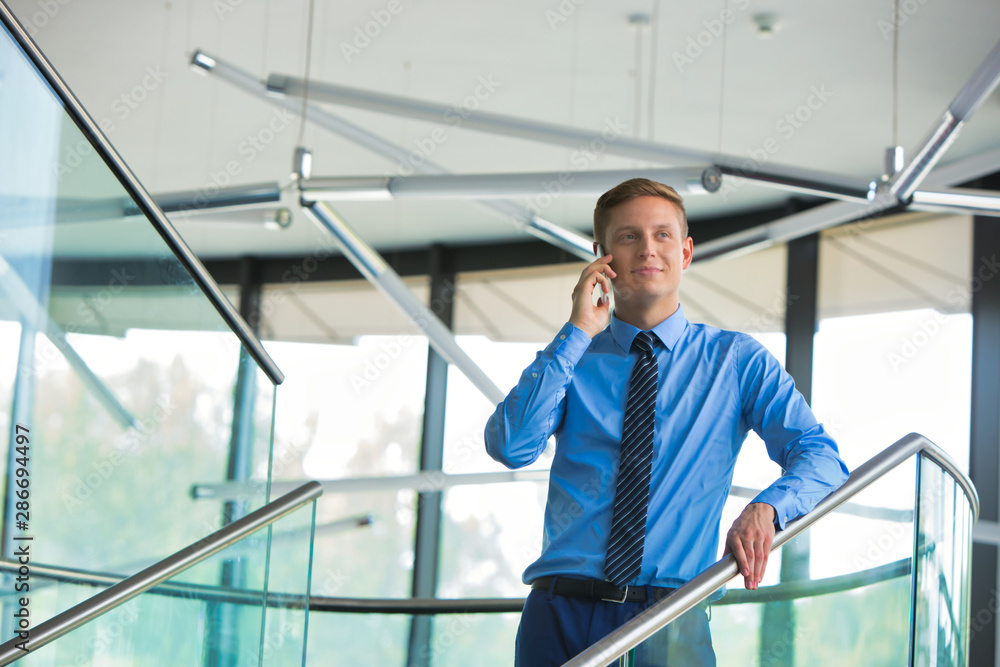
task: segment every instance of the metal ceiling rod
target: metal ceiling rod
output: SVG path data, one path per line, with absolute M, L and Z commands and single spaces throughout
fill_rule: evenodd
M 204 210 L 256 206 L 268 203 L 276 203 L 281 201 L 281 188 L 277 182 L 265 182 L 236 186 L 220 187 L 214 195 L 208 196 L 203 188 L 195 190 L 171 192 L 151 195 L 155 202 L 166 213 L 197 213 Z M 125 206 L 125 215 L 142 215 L 141 211 L 130 199 Z
M 715 164 L 725 173 L 737 175 L 765 186 L 853 201 L 869 200 L 870 180 L 772 163 L 767 145 L 745 157 L 724 155 L 633 138 L 624 135 L 627 126 L 618 119 L 606 119 L 604 126 L 598 130 L 585 130 L 512 116 L 473 110 L 463 106 L 450 106 L 311 80 L 307 88 L 310 101 L 320 101 L 490 133 L 575 148 L 583 155 L 614 155 L 664 164 Z M 303 79 L 272 73 L 267 82 L 268 92 L 301 99 L 306 87 Z
M 654 170 L 628 170 L 569 172 L 416 175 L 405 177 L 344 177 L 312 178 L 299 182 L 303 199 L 331 201 L 408 199 L 462 199 L 551 198 L 564 195 L 596 197 L 629 178 L 646 177 L 670 185 L 683 195 L 706 194 L 719 188 L 720 178 L 716 168 L 692 167 Z
M 446 105 L 318 81 L 310 80 L 308 86 L 308 99 L 436 123 L 570 147 L 586 147 L 593 141 L 601 139 L 608 145 L 603 151 L 634 158 L 658 162 L 699 164 L 706 162 L 706 154 L 702 151 L 637 140 L 623 135 L 629 127 L 618 118 L 606 119 L 604 127 L 598 130 L 586 130 L 499 114 L 472 110 L 471 105 Z M 301 99 L 306 87 L 304 79 L 280 74 L 270 74 L 266 83 L 268 92 Z M 476 105 L 484 97 L 485 93 L 477 98 Z
M 972 180 L 995 173 L 1000 169 L 1000 147 L 993 150 L 936 167 L 925 179 L 923 185 L 930 189 L 943 188 L 960 185 Z
M 890 185 L 891 192 L 902 202 L 907 203 L 929 172 L 954 140 L 965 123 L 982 103 L 1000 83 L 1000 42 L 998 42 L 973 74 L 966 84 L 954 99 L 937 124 L 914 153 L 913 159 L 893 180 Z
M 909 208 L 913 209 L 952 212 L 965 212 L 979 215 L 1000 216 L 1000 192 L 984 190 L 964 189 L 955 188 L 940 190 L 918 190 L 913 193 L 912 200 Z
M 462 486 L 513 483 L 517 482 L 546 483 L 550 475 L 549 469 L 526 470 L 522 469 L 482 473 L 461 473 L 457 474 L 429 471 L 408 475 L 310 480 L 320 483 L 325 494 L 392 492 L 404 490 L 413 490 L 421 492 L 436 491 Z M 191 497 L 200 500 L 240 500 L 259 497 L 265 482 L 229 481 L 198 484 L 192 484 Z M 899 510 L 885 507 L 849 502 L 839 506 L 835 512 L 883 521 L 910 522 L 914 516 L 912 510 Z M 271 481 L 271 494 L 281 494 L 293 490 L 309 480 Z M 730 496 L 751 499 L 760 494 L 761 489 L 735 485 L 730 487 Z M 338 525 L 342 522 L 334 522 L 326 525 L 321 524 L 316 527 L 317 534 L 328 526 Z M 363 517 L 359 517 L 357 526 L 361 524 Z
M 835 202 L 799 213 L 762 225 L 696 245 L 694 256 L 695 260 L 704 260 L 739 252 L 752 252 L 776 244 L 786 242 L 840 224 L 866 217 L 873 217 L 888 209 L 898 206 L 897 200 L 886 192 L 878 194 L 876 199 L 866 204 L 858 204 L 850 202 Z
M 333 235 L 341 251 L 366 279 L 376 287 L 414 324 L 426 334 L 429 343 L 446 361 L 459 369 L 486 397 L 494 405 L 502 401 L 505 395 L 456 342 L 453 334 L 428 307 L 424 306 L 379 254 L 370 247 L 328 206 L 321 202 L 303 202 L 304 210 L 321 226 Z
M 431 161 L 424 154 L 415 155 L 415 151 L 400 147 L 360 127 L 338 117 L 310 102 L 306 106 L 306 119 L 363 147 L 397 164 L 413 173 L 430 174 L 444 174 L 448 171 Z M 512 202 L 497 200 L 477 200 L 477 202 L 506 218 L 518 228 L 587 261 L 593 260 L 592 240 L 575 232 L 563 228 Z M 196 51 L 192 58 L 192 65 L 204 71 L 216 75 L 239 88 L 272 104 L 298 114 L 302 111 L 302 102 L 288 97 L 269 94 L 264 84 L 250 73 L 201 51 Z
M 825 229 L 864 218 L 876 217 L 887 210 L 898 206 L 898 201 L 884 189 L 874 200 L 865 205 L 846 202 L 833 202 L 741 232 L 698 244 L 695 248 L 695 260 L 705 260 L 736 252 L 749 252 Z M 995 172 L 1000 164 L 1000 148 L 983 154 L 963 159 L 935 169 L 926 177 L 926 183 L 936 188 L 945 188 L 969 181 Z
M 720 157 L 716 161 L 717 169 L 721 174 L 747 180 L 761 186 L 774 188 L 783 191 L 843 200 L 850 202 L 863 203 L 872 199 L 876 181 L 869 179 L 853 179 L 802 168 L 783 167 L 776 165 L 766 167 L 752 160 L 746 160 L 741 163 L 733 158 Z
M 280 202 L 281 192 L 277 182 L 220 188 L 214 196 L 209 197 L 201 190 L 167 193 L 151 196 L 164 213 L 196 214 L 217 209 L 227 209 L 252 207 L 267 203 Z M 133 216 L 145 216 L 141 208 L 130 198 L 115 197 L 101 198 L 73 197 L 59 197 L 55 203 L 54 222 L 58 224 L 113 220 Z M 38 202 L 49 198 L 0 195 L 0 210 L 16 221 L 23 211 L 37 210 Z
M 414 490 L 422 492 L 437 491 L 458 486 L 524 482 L 543 482 L 548 480 L 549 470 L 510 470 L 482 473 L 447 473 L 436 471 L 427 471 L 406 475 L 315 480 L 322 484 L 325 493 L 336 494 L 359 492 L 393 492 L 403 490 Z M 195 484 L 191 488 L 191 496 L 196 499 L 235 500 L 255 497 L 261 493 L 261 482 L 249 482 L 231 481 Z M 271 481 L 271 493 L 282 493 L 298 487 L 303 481 Z

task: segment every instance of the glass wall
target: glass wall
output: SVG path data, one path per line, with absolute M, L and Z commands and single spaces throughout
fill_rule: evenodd
M 971 218 L 912 214 L 874 222 L 869 221 L 825 232 L 821 242 L 819 301 L 820 325 L 815 339 L 814 408 L 837 438 L 849 467 L 853 467 L 908 432 L 920 432 L 944 449 L 964 471 L 968 465 L 972 324 L 969 309 L 971 265 Z
M 261 331 L 281 340 L 265 340 L 265 345 L 287 376 L 277 400 L 273 480 L 278 483 L 317 479 L 334 481 L 318 502 L 313 593 L 323 597 L 408 598 L 412 586 L 413 544 L 416 516 L 416 492 L 405 484 L 377 488 L 363 481 L 413 474 L 418 466 L 426 378 L 427 342 L 410 327 L 373 288 L 361 281 L 345 283 L 265 286 L 262 295 Z M 381 615 L 318 613 L 310 615 L 309 654 L 337 663 L 404 664 L 410 618 Z M 335 484 L 345 481 L 362 482 L 345 490 Z M 418 293 L 426 290 L 421 280 L 411 284 Z
M 914 619 L 914 665 L 960 666 L 968 664 L 971 563 L 971 531 L 973 519 L 968 501 L 961 487 L 936 463 L 926 459 L 921 462 L 920 503 L 916 549 L 916 611 Z

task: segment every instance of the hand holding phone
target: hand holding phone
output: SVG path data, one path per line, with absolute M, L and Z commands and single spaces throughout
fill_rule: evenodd
M 603 248 L 595 246 L 600 256 L 585 267 L 581 273 L 580 278 L 572 294 L 572 310 L 568 321 L 592 338 L 607 326 L 609 313 L 609 281 L 616 277 L 615 271 L 608 265 L 606 256 L 602 254 Z M 594 291 L 595 283 L 601 284 L 601 294 L 595 305 L 594 301 Z

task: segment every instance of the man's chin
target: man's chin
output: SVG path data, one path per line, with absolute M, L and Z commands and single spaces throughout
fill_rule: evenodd
M 675 292 L 664 288 L 654 288 L 650 286 L 639 286 L 615 290 L 615 301 L 616 307 L 623 307 L 633 310 L 637 309 L 644 310 L 653 308 L 666 301 L 670 301 Z

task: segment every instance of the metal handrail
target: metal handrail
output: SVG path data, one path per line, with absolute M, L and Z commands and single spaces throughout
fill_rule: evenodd
M 650 637 L 663 627 L 691 609 L 739 575 L 735 560 L 730 553 L 670 595 L 641 613 L 629 622 L 566 663 L 563 667 L 594 667 L 607 665 Z M 788 523 L 785 529 L 777 533 L 772 544 L 772 552 L 802 532 L 878 479 L 914 455 L 923 454 L 943 468 L 962 488 L 971 504 L 973 524 L 979 515 L 979 501 L 977 492 L 969 479 L 954 463 L 951 458 L 925 437 L 912 432 L 855 469 L 843 486 L 819 502 L 813 511 Z
M 117 152 L 96 123 L 6 5 L 0 0 L 0 20 L 52 90 L 60 99 L 67 113 L 112 171 L 138 208 L 148 219 L 177 259 L 187 270 L 208 300 L 273 384 L 280 385 L 285 377 L 253 331 L 226 297 L 219 286 Z
M 0 645 L 0 666 L 7 665 L 25 656 L 26 652 L 19 645 L 31 650 L 39 648 L 169 579 L 264 527 L 278 520 L 322 495 L 322 486 L 315 482 L 310 482 L 228 525 L 151 566 L 129 577 L 69 609 L 30 629 L 28 639 L 14 638 Z

